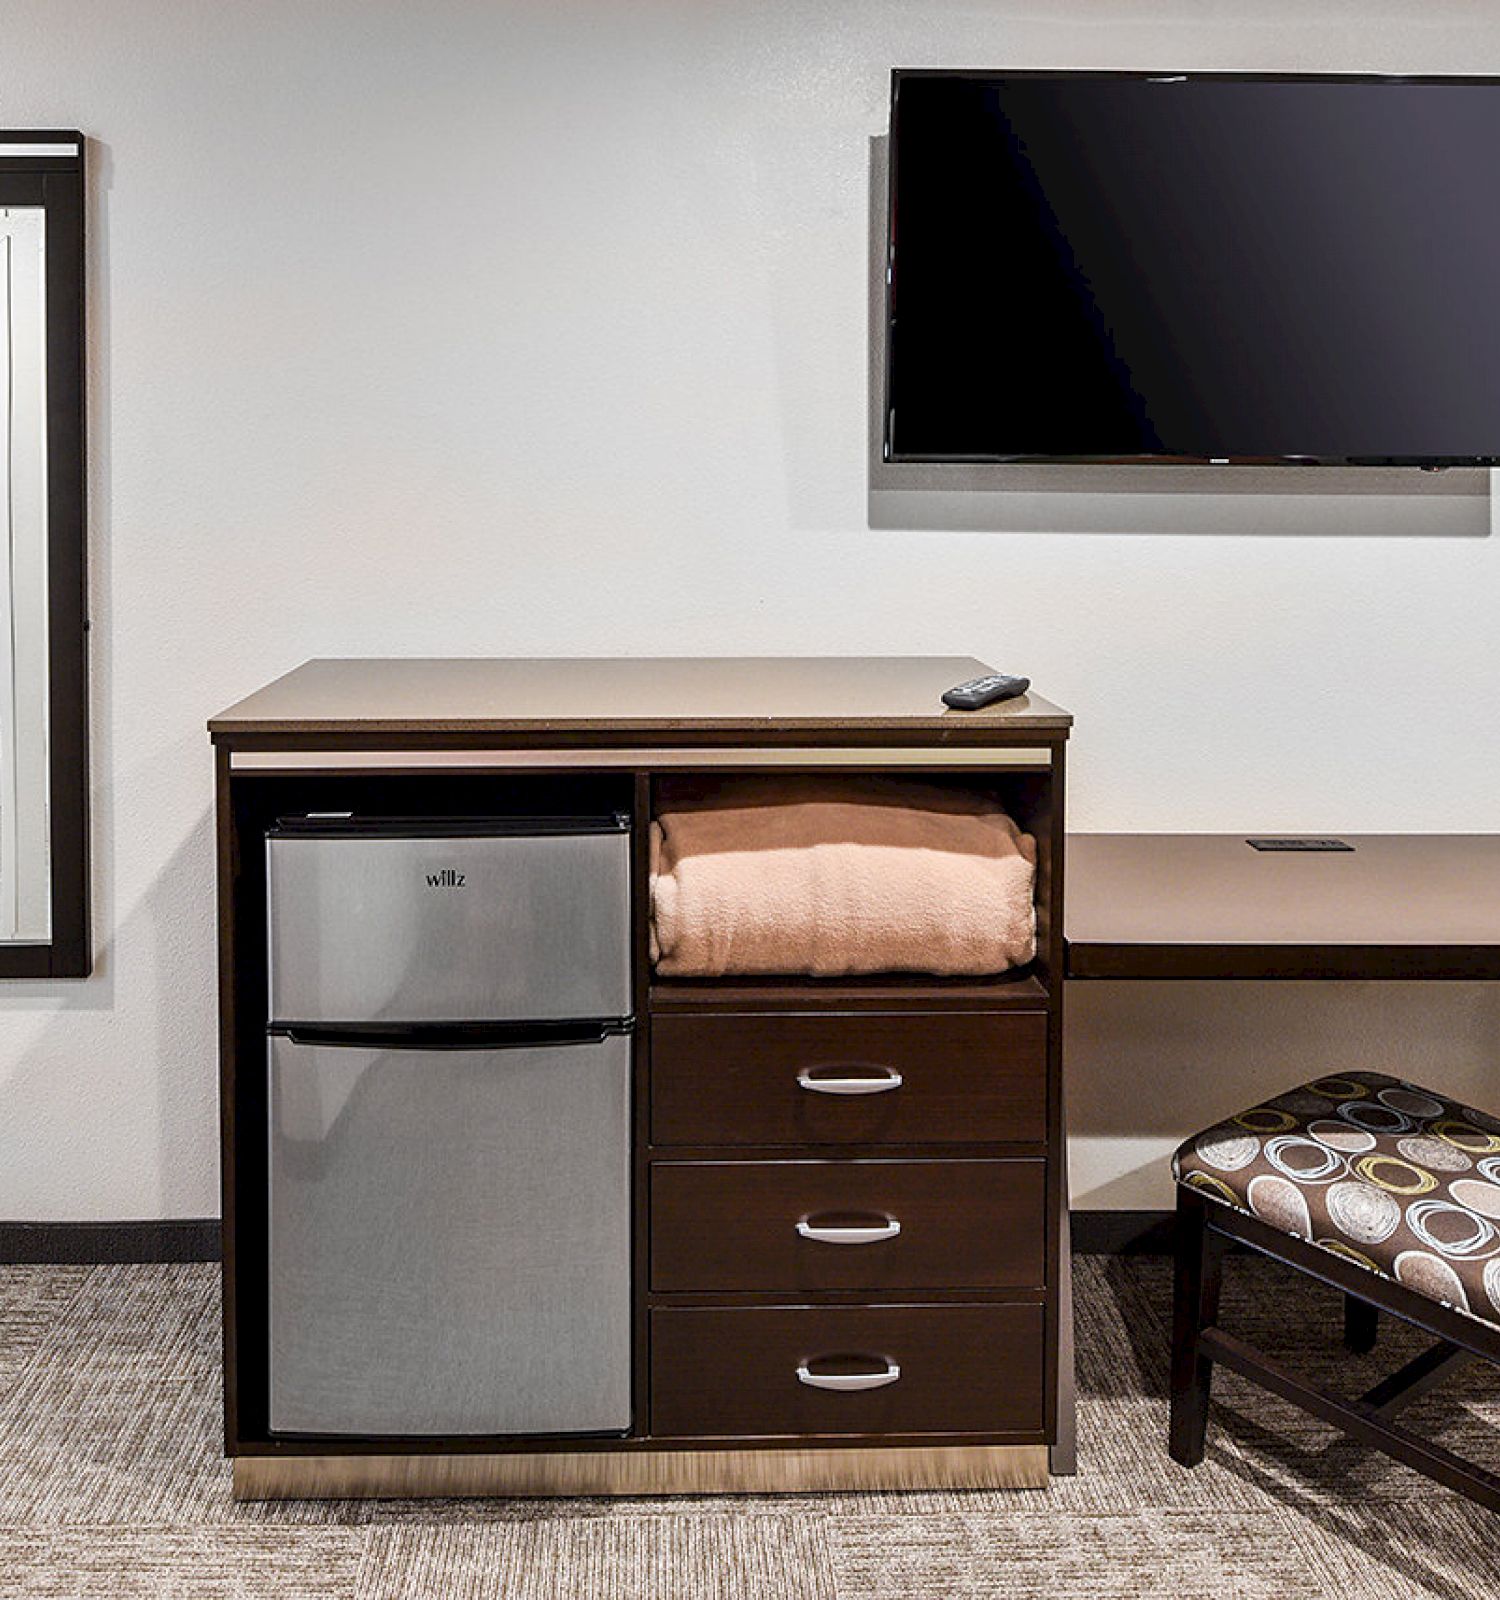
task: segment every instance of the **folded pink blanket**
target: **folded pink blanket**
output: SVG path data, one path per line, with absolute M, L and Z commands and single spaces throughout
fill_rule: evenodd
M 990 797 L 932 786 L 888 781 L 751 778 L 716 786 L 711 795 L 670 805 L 651 824 L 651 955 L 662 975 L 797 974 L 827 976 L 900 971 L 951 975 L 996 973 L 1028 961 L 1035 953 L 1035 844 Z

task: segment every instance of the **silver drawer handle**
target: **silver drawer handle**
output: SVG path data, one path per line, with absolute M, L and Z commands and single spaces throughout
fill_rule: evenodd
M 814 1078 L 807 1069 L 797 1072 L 797 1082 L 803 1089 L 817 1093 L 833 1095 L 867 1095 L 888 1092 L 901 1088 L 904 1080 L 899 1072 L 887 1068 L 880 1070 L 880 1076 L 836 1077 Z
M 812 1372 L 805 1363 L 798 1366 L 796 1371 L 799 1382 L 808 1386 L 820 1389 L 847 1392 L 868 1390 L 883 1387 L 898 1381 L 901 1375 L 901 1368 L 897 1363 L 887 1360 L 886 1369 L 882 1372 L 843 1374 L 822 1374 Z
M 806 1220 L 796 1223 L 796 1231 L 802 1238 L 839 1245 L 862 1245 L 895 1238 L 901 1233 L 901 1223 L 894 1218 L 879 1224 L 846 1226 L 818 1225 Z

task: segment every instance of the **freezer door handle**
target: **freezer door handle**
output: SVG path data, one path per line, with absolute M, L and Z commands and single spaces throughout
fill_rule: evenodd
M 632 1033 L 632 1019 L 585 1019 L 565 1022 L 458 1023 L 391 1024 L 387 1023 L 290 1023 L 272 1027 L 271 1033 L 283 1035 L 292 1044 L 313 1046 L 403 1050 L 492 1050 L 597 1044 L 610 1037 Z

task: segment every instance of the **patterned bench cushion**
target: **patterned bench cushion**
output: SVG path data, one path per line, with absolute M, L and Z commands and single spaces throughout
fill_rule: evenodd
M 1500 1325 L 1500 1120 L 1405 1081 L 1371 1071 L 1317 1079 L 1185 1140 L 1173 1158 L 1177 1181 L 1470 1316 Z

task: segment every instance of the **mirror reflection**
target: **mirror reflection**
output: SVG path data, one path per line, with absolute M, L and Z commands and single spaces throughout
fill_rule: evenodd
M 0 565 L 0 940 L 28 942 L 50 938 L 48 791 L 48 570 L 45 212 L 41 206 L 0 207 L 0 509 L 6 541 Z

